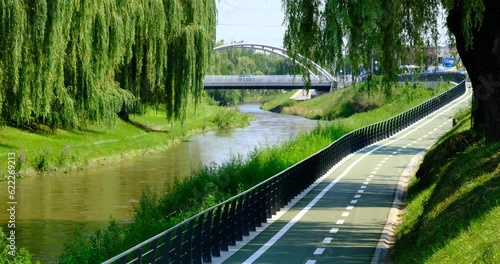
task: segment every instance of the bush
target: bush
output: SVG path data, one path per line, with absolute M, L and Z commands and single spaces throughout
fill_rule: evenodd
M 7 237 L 3 232 L 2 228 L 0 226 L 0 249 L 2 250 L 0 256 L 0 263 L 9 264 L 22 264 L 33 263 L 31 259 L 32 257 L 31 253 L 29 252 L 25 249 L 16 247 L 14 251 L 9 247 L 9 243 L 8 242 Z M 12 257 L 12 253 L 15 253 L 15 257 Z M 34 263 L 39 263 L 38 261 Z
M 40 172 L 49 172 L 52 168 L 50 158 L 51 154 L 49 150 L 44 150 L 40 152 L 40 154 L 35 157 L 35 163 L 34 165 L 36 170 Z
M 238 115 L 238 109 L 234 108 L 223 108 L 218 110 L 212 120 L 213 124 L 214 122 L 218 129 L 226 129 L 234 126 L 235 125 L 240 126 L 247 125 L 250 119 L 248 115 Z

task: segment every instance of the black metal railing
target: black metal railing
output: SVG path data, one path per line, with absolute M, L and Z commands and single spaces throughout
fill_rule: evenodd
M 389 137 L 407 127 L 464 94 L 466 89 L 462 74 L 449 74 L 444 77 L 460 83 L 450 90 L 390 119 L 358 129 L 343 136 L 327 147 L 276 175 L 246 191 L 204 211 L 108 260 L 103 263 L 196 263 L 211 262 L 213 257 L 219 257 L 222 251 L 228 251 L 228 246 L 233 246 L 258 227 L 279 210 L 323 175 L 333 166 L 349 154 L 381 140 Z

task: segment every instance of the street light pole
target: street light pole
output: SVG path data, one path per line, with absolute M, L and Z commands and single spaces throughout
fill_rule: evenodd
M 371 51 L 371 74 L 374 74 L 374 63 L 373 48 Z

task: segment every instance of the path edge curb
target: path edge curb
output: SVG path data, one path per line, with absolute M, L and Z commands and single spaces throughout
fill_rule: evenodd
M 394 246 L 396 239 L 395 235 L 398 227 L 402 223 L 404 211 L 406 208 L 405 198 L 407 194 L 407 190 L 408 186 L 415 174 L 429 149 L 428 147 L 417 154 L 412 158 L 401 175 L 398 184 L 388 218 L 383 230 L 372 259 L 371 264 L 387 263 L 391 263 L 388 258 L 389 250 Z

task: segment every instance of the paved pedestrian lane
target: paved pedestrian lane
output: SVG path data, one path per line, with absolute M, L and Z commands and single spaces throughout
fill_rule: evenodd
M 376 143 L 348 156 L 333 168 L 302 194 L 301 198 L 264 229 L 256 234 L 251 240 L 246 240 L 244 245 L 240 244 L 233 248 L 221 258 L 214 258 L 214 262 L 239 263 L 371 263 L 383 230 L 387 222 L 401 175 L 413 157 L 432 146 L 443 134 L 450 130 L 452 123 L 451 119 L 458 109 L 469 107 L 470 91 L 465 95 L 401 132 L 390 138 Z

